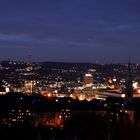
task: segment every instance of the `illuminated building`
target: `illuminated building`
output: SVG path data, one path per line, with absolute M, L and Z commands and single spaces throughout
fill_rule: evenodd
M 25 81 L 25 93 L 30 95 L 34 92 L 35 92 L 36 81 L 34 80 L 27 80 L 29 81 Z
M 86 100 L 84 99 L 89 100 L 90 100 L 94 99 L 95 95 L 95 91 L 93 87 L 93 76 L 90 74 L 85 74 L 83 78 L 83 87 L 78 87 L 74 89 L 74 93 L 73 96 L 74 96 L 80 100 Z
M 8 125 L 9 127 L 15 124 L 22 123 L 24 123 L 26 121 L 30 121 L 29 117 L 30 119 L 31 117 L 31 111 L 27 109 L 12 109 L 9 113 L 9 114 L 8 118 L 4 118 L 2 121 L 3 126 L 4 125 Z
M 90 74 L 85 74 L 83 79 L 84 81 L 84 87 L 87 88 L 91 88 L 93 85 L 93 76 Z

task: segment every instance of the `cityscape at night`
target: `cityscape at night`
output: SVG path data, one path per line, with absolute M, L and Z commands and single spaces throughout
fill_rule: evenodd
M 140 114 L 139 110 L 140 104 L 140 65 L 129 62 L 128 64 L 109 64 L 75 63 L 49 62 L 38 62 L 6 61 L 1 61 L 0 64 L 0 110 L 1 114 L 0 120 L 1 136 L 8 140 L 9 135 L 15 139 L 29 139 L 33 140 L 36 139 L 91 139 L 120 139 L 126 137 L 131 129 L 134 131 L 129 139 L 133 138 L 136 134 L 135 133 L 139 130 L 140 124 Z M 97 127 L 102 130 L 96 132 Z M 27 131 L 25 136 L 22 131 Z M 13 132 L 18 130 L 18 134 Z
M 140 140 L 140 52 L 140 1 L 138 0 L 53 0 L 20 0 L 0 0 L 0 93 L 0 139 L 3 140 L 125 140 Z

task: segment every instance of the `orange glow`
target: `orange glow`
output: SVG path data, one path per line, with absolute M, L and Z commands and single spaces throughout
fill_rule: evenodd
M 110 79 L 107 81 L 110 83 L 112 83 L 112 80 Z
M 50 97 L 51 97 L 51 94 L 49 92 L 47 96 Z
M 140 89 L 139 89 L 137 91 L 140 95 Z
M 70 97 L 73 98 L 73 94 L 70 94 Z

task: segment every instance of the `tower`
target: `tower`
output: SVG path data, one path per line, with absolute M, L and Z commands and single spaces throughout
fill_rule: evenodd
M 128 68 L 128 73 L 126 83 L 126 98 L 133 98 L 133 79 L 132 72 L 132 68 L 130 60 L 129 59 Z

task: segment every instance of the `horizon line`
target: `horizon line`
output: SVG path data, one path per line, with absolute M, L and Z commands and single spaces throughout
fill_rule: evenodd
M 117 64 L 115 65 L 120 64 L 128 64 L 129 62 L 130 61 L 126 62 L 118 62 L 114 63 L 110 62 L 105 63 L 101 63 L 97 62 L 99 63 L 95 62 L 80 62 L 82 61 L 78 62 L 76 61 L 74 62 L 70 61 L 72 62 L 68 61 L 49 61 L 43 60 L 45 61 L 32 61 L 32 63 L 46 63 L 44 62 L 49 63 L 63 63 L 76 64 L 98 64 L 96 65 L 100 64 L 99 65 L 106 64 L 110 65 L 108 64 Z M 8 59 L 10 60 L 0 60 L 0 62 L 20 62 L 29 63 L 29 61 L 25 60 L 12 60 Z M 132 62 L 131 60 L 131 64 L 139 64 L 140 66 L 140 63 Z

